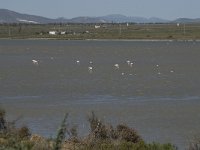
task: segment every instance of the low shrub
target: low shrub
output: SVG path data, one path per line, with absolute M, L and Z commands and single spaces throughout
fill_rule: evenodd
M 190 142 L 188 150 L 200 150 L 200 138 L 198 137 L 196 137 Z
M 6 124 L 5 115 L 5 110 L 0 107 L 0 132 L 4 132 L 6 128 Z
M 115 127 L 111 126 L 113 125 L 106 124 L 97 117 L 93 111 L 88 119 L 90 126 L 90 133 L 84 138 L 78 137 L 77 127 L 73 125 L 70 129 L 66 123 L 68 115 L 67 113 L 62 121 L 59 129 L 55 138 L 56 139 L 49 139 L 42 137 L 39 135 L 32 135 L 28 127 L 24 126 L 20 128 L 16 128 L 14 123 L 8 122 L 5 118 L 5 111 L 2 109 L 0 109 L 0 150 L 66 150 L 125 150 L 176 150 L 176 147 L 170 144 L 166 144 L 152 143 L 148 144 L 144 142 L 144 141 L 138 134 L 135 129 L 131 128 L 124 124 L 120 124 Z M 200 149 L 195 149 L 197 145 L 193 144 L 189 150 L 198 150 Z
M 118 138 L 120 138 L 120 140 L 123 140 L 128 142 L 137 143 L 141 141 L 142 141 L 142 139 L 134 129 L 130 128 L 126 125 L 120 124 L 119 126 L 118 124 L 116 131 L 117 129 Z

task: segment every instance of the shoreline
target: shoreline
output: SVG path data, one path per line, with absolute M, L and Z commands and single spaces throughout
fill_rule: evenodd
M 121 41 L 130 42 L 128 41 L 133 42 L 131 41 L 136 42 L 141 42 L 139 41 L 146 42 L 200 42 L 200 39 L 71 39 L 55 38 L 0 38 L 0 40 L 51 40 L 66 41 Z

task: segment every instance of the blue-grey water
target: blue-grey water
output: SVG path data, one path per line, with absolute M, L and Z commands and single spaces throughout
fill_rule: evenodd
M 7 112 L 7 117 L 11 120 L 20 117 L 19 124 L 23 124 L 28 125 L 33 133 L 37 133 L 47 136 L 54 136 L 65 112 L 71 114 L 67 122 L 78 126 L 80 135 L 86 135 L 88 130 L 87 115 L 93 110 L 102 119 L 106 122 L 115 125 L 121 123 L 126 123 L 131 127 L 135 128 L 144 139 L 149 142 L 155 141 L 163 143 L 170 142 L 176 144 L 180 149 L 187 147 L 189 140 L 200 133 L 200 42 L 196 41 L 68 41 L 46 40 L 0 40 L 0 102 Z M 132 67 L 126 63 L 127 59 L 134 63 Z M 33 64 L 32 60 L 37 60 L 39 64 Z M 118 63 L 119 69 L 113 66 Z M 92 66 L 92 70 L 87 69 Z

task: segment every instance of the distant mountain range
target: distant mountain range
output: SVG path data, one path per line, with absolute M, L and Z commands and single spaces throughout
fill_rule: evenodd
M 185 18 L 181 18 L 174 20 L 166 20 L 158 18 L 154 18 L 134 17 L 128 17 L 123 15 L 117 14 L 110 15 L 98 17 L 78 17 L 70 19 L 62 18 L 53 19 L 39 16 L 26 14 L 23 14 L 9 10 L 5 9 L 0 9 L 0 23 L 23 23 L 38 24 L 57 23 L 123 23 L 127 22 L 136 23 L 171 23 L 169 22 L 178 23 L 200 23 L 200 18 L 194 19 Z

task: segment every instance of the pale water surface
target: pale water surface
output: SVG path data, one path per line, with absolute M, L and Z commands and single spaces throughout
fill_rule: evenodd
M 119 123 L 125 123 L 137 130 L 146 141 L 171 142 L 175 144 L 181 149 L 187 146 L 187 143 L 190 138 L 200 134 L 200 42 L 194 41 L 187 42 L 185 41 L 84 41 L 28 40 L 0 40 L 0 102 L 6 110 L 8 119 L 14 119 L 22 115 L 22 118 L 18 124 L 25 124 L 29 126 L 33 133 L 37 133 L 47 136 L 54 136 L 65 112 L 69 112 L 70 116 L 67 122 L 77 125 L 81 135 L 87 134 L 88 126 L 86 119 L 87 114 L 92 110 L 102 119 L 109 123 L 115 125 Z M 133 68 L 127 65 L 127 60 L 133 61 Z M 38 61 L 38 66 L 32 63 L 33 59 Z M 115 69 L 114 64 L 119 64 L 119 69 Z M 88 72 L 88 67 L 93 67 L 92 72 Z M 79 60 L 79 65 L 75 62 Z

